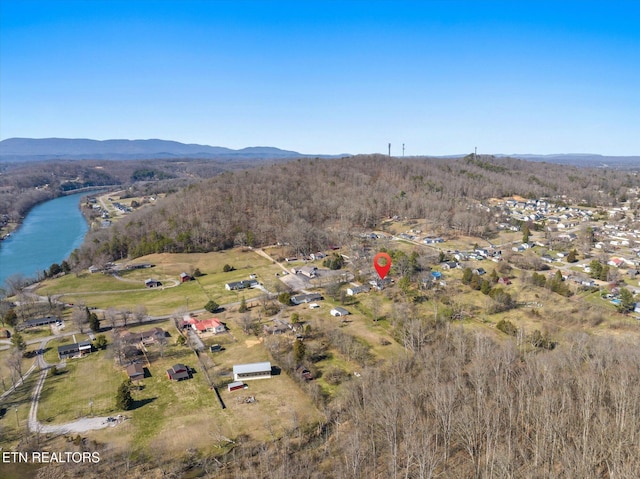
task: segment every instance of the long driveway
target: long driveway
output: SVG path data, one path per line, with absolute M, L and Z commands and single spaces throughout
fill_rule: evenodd
M 39 354 L 34 365 L 41 368 L 40 376 L 32 394 L 31 405 L 28 420 L 28 426 L 30 431 L 34 432 L 60 434 L 73 433 L 80 433 L 92 430 L 118 425 L 118 421 L 113 421 L 105 417 L 86 417 L 67 423 L 55 425 L 48 425 L 40 423 L 37 419 L 37 412 L 41 393 L 47 376 L 52 365 L 48 364 L 44 359 L 43 354 Z M 45 338 L 41 343 L 40 348 L 43 352 L 50 338 Z

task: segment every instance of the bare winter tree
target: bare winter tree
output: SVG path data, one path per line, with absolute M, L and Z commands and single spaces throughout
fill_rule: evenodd
M 141 324 L 148 318 L 147 309 L 143 304 L 138 304 L 134 309 L 132 313 L 132 315 L 134 319 L 138 324 Z

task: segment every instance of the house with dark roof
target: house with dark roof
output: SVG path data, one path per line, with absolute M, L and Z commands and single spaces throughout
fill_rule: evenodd
M 150 279 L 145 280 L 145 286 L 149 288 L 152 288 L 159 287 L 163 284 L 158 280 L 154 280 L 156 279 L 148 278 Z
M 182 364 L 176 364 L 171 368 L 167 370 L 167 375 L 170 380 L 178 381 L 190 378 L 190 372 L 188 367 Z
M 309 293 L 307 294 L 299 294 L 291 297 L 291 302 L 296 305 L 313 302 L 314 301 L 322 300 L 323 298 L 321 294 L 317 293 Z
M 144 378 L 144 369 L 142 365 L 137 363 L 127 365 L 126 372 L 128 376 L 131 381 L 139 380 Z
M 58 354 L 60 360 L 65 359 L 83 356 L 90 353 L 92 349 L 91 342 L 87 340 L 67 345 L 59 346 L 58 349 Z
M 47 316 L 47 317 L 31 319 L 23 322 L 20 326 L 20 329 L 26 329 L 40 326 L 44 326 L 56 323 L 58 320 L 58 318 L 53 316 Z
M 147 344 L 151 344 L 156 342 L 160 340 L 166 336 L 166 332 L 161 328 L 155 327 L 148 330 L 136 332 L 127 331 L 122 333 L 120 337 L 123 344 L 134 344 L 138 343 Z

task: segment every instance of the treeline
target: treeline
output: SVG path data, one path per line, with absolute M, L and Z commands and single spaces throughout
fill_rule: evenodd
M 626 189 L 640 183 L 640 178 L 625 172 L 587 169 L 502 158 L 485 157 L 457 159 L 398 159 L 375 154 L 332 160 L 302 160 L 232 172 L 225 172 L 213 178 L 193 184 L 158 203 L 156 208 L 138 212 L 108 231 L 96 233 L 84 247 L 80 257 L 103 256 L 114 259 L 164 252 L 202 252 L 223 249 L 238 245 L 257 245 L 287 243 L 295 251 L 308 253 L 339 241 L 346 232 L 377 227 L 381 220 L 395 216 L 427 219 L 439 225 L 444 232 L 454 228 L 464 234 L 490 234 L 496 211 L 480 206 L 478 202 L 490 198 L 517 194 L 528 197 L 556 197 L 588 204 L 614 204 L 625 195 Z
M 339 377 L 345 392 L 325 406 L 326 421 L 319 424 L 296 426 L 274 441 L 257 443 L 247 436 L 229 437 L 230 451 L 185 455 L 180 459 L 159 450 L 137 462 L 126 455 L 103 454 L 97 467 L 57 470 L 59 477 L 103 477 L 108 472 L 134 478 L 170 471 L 175 478 L 193 470 L 208 478 L 304 479 L 433 478 L 605 478 L 636 479 L 640 470 L 640 459 L 637 448 L 640 425 L 640 351 L 630 342 L 577 333 L 552 350 L 538 349 L 531 351 L 513 339 L 497 341 L 481 333 L 470 333 L 449 323 L 431 323 L 431 339 L 423 348 L 384 367 L 365 368 L 360 377 Z M 53 465 L 43 469 L 43 473 L 57 471 Z
M 194 181 L 214 176 L 226 170 L 242 166 L 246 167 L 247 163 L 225 163 L 207 160 L 135 160 L 121 161 L 99 160 L 58 160 L 45 162 L 8 163 L 0 165 L 0 217 L 7 216 L 13 221 L 18 222 L 35 205 L 76 189 L 94 186 L 119 185 L 128 188 L 132 194 L 153 194 L 179 190 Z
M 578 334 L 553 351 L 523 352 L 515 342 L 497 342 L 480 334 L 471 334 L 447 325 L 428 346 L 418 353 L 399 360 L 387 368 L 369 369 L 359 378 L 351 380 L 337 407 L 329 411 L 330 421 L 319 444 L 309 434 L 302 445 L 294 434 L 259 450 L 237 448 L 213 477 L 336 478 L 404 477 L 419 478 L 501 478 L 518 477 L 541 478 L 609 477 L 634 478 L 640 469 L 640 458 L 636 453 L 637 435 L 640 430 L 640 354 L 632 344 Z

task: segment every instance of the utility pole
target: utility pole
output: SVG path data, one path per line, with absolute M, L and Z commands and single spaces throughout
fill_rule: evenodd
M 388 155 L 390 158 L 391 154 L 391 143 L 388 143 Z
M 404 158 L 405 154 L 405 145 L 403 142 L 402 147 L 402 155 Z
M 478 146 L 474 147 L 474 160 L 477 160 L 477 147 Z

